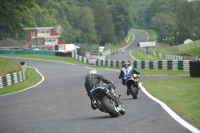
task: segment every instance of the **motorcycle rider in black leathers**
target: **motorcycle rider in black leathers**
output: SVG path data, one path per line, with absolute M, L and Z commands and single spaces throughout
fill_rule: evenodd
M 93 99 L 91 92 L 89 91 L 92 90 L 94 86 L 96 86 L 100 85 L 100 81 L 104 81 L 102 82 L 106 83 L 107 88 L 109 89 L 111 86 L 114 87 L 114 85 L 113 81 L 108 80 L 98 73 L 97 74 L 97 70 L 93 68 L 91 69 L 90 70 L 88 75 L 87 73 L 87 76 L 85 78 L 85 86 L 87 93 L 91 100 L 91 106 L 94 110 L 97 109 L 92 102 L 92 98 Z
M 119 77 L 119 79 L 122 79 L 122 83 L 125 87 L 125 81 L 127 81 L 123 78 L 126 76 L 131 76 L 133 74 L 139 74 L 141 73 L 134 68 L 135 67 L 130 66 L 130 63 L 126 61 L 123 65 L 123 67 L 120 72 Z M 127 94 L 128 96 L 130 92 L 129 92 L 127 88 Z M 139 77 L 138 78 L 139 80 Z

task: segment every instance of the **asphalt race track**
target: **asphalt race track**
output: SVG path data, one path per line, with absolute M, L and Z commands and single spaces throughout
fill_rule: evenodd
M 0 97 L 0 133 L 188 133 L 192 132 L 180 124 L 175 120 L 157 103 L 151 99 L 141 90 L 139 91 L 138 98 L 133 100 L 131 96 L 127 96 L 124 88 L 121 84 L 121 82 L 118 78 L 119 71 L 115 71 L 100 69 L 96 69 L 105 77 L 115 82 L 118 94 L 121 94 L 121 101 L 126 113 L 125 115 L 121 115 L 116 118 L 111 118 L 109 114 L 101 112 L 98 110 L 93 110 L 90 106 L 90 100 L 86 93 L 84 86 L 84 78 L 89 69 L 84 66 L 38 60 L 30 59 L 24 59 L 5 57 L 16 62 L 26 62 L 27 66 L 35 67 L 44 77 L 44 81 L 37 86 L 29 89 L 25 91 Z M 140 76 L 140 82 L 142 82 L 151 79 L 183 76 L 185 75 L 169 76 L 147 76 Z
M 113 80 L 116 84 L 117 92 L 122 95 L 121 98 L 123 105 L 126 111 L 126 115 L 121 115 L 117 118 L 112 118 L 107 114 L 90 108 L 90 100 L 86 93 L 84 86 L 84 78 L 89 69 L 84 66 L 72 65 L 61 63 L 57 63 L 46 61 L 10 58 L 12 60 L 18 62 L 24 61 L 29 66 L 36 67 L 44 77 L 45 79 L 40 85 L 25 91 L 18 93 L 0 97 L 0 132 L 3 133 L 109 133 L 120 133 L 124 132 L 129 133 L 139 133 L 143 132 L 154 133 L 160 132 L 165 133 L 173 132 L 180 133 L 186 133 L 190 131 L 183 127 L 165 112 L 161 106 L 150 99 L 141 91 L 139 92 L 138 99 L 134 100 L 130 96 L 126 96 L 125 91 L 120 81 L 117 77 L 119 72 L 100 69 L 97 71 L 106 77 Z M 141 76 L 140 80 L 141 82 L 147 80 L 150 76 Z
M 114 52 L 114 56 L 112 53 L 106 56 L 105 59 L 110 60 L 132 60 L 134 59 L 130 56 L 130 52 L 133 50 L 138 48 L 137 44 L 139 44 L 141 42 L 145 42 L 147 40 L 148 36 L 145 32 L 143 32 L 136 30 L 132 30 L 133 35 L 134 33 L 135 38 L 133 42 L 126 48 L 125 47 L 125 51 L 123 54 L 121 50 L 118 51 L 118 53 Z

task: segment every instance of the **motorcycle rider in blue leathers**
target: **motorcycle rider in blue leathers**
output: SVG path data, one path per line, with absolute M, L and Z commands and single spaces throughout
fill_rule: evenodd
M 134 68 L 135 67 L 130 66 L 130 63 L 126 61 L 123 65 L 123 67 L 120 72 L 119 77 L 119 79 L 122 79 L 122 83 L 125 87 L 125 81 L 127 81 L 123 78 L 126 77 L 130 76 L 131 78 L 132 74 L 139 74 L 141 73 Z M 127 90 L 127 95 L 131 94 L 130 93 L 128 89 Z M 139 80 L 139 77 L 138 78 Z

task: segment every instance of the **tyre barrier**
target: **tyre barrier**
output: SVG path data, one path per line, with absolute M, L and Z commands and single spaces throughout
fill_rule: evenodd
M 17 72 L 5 75 L 6 76 L 0 76 L 0 89 L 14 84 L 17 83 L 18 83 L 26 79 L 25 75 L 26 69 L 26 63 L 24 62 L 19 63 L 22 65 L 22 71 Z
M 190 68 L 190 77 L 200 77 L 200 61 L 191 61 L 189 62 Z
M 72 56 L 72 58 L 74 58 L 82 62 L 93 65 L 98 66 L 115 67 L 122 67 L 124 62 L 126 61 L 130 62 L 130 66 L 131 64 L 134 68 L 145 69 L 157 69 L 174 70 L 184 70 L 189 71 L 189 60 L 181 60 L 183 61 L 177 60 L 170 60 L 152 61 L 145 60 L 145 61 L 126 60 L 103 60 L 97 59 L 94 61 L 95 59 L 92 59 L 81 56 L 73 53 Z

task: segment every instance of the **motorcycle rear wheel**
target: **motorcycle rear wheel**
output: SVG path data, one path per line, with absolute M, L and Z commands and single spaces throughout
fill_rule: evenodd
M 111 117 L 118 117 L 119 115 L 119 113 L 113 105 L 113 104 L 110 103 L 108 98 L 105 96 L 103 97 L 102 97 L 100 101 L 103 107 L 106 111 L 106 112 L 110 114 Z

